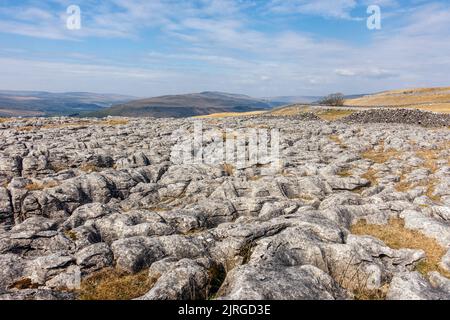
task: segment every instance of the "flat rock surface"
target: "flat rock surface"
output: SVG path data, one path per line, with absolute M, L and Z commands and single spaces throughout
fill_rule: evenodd
M 132 274 L 147 270 L 154 283 L 151 289 L 139 299 L 359 299 L 361 291 L 383 291 L 388 299 L 449 299 L 450 289 L 444 270 L 449 270 L 450 228 L 450 179 L 448 118 L 428 115 L 420 119 L 420 114 L 398 113 L 372 119 L 370 114 L 356 115 L 340 122 L 327 122 L 310 115 L 294 117 L 246 117 L 203 120 L 203 139 L 201 147 L 204 159 L 218 160 L 186 164 L 179 148 L 189 142 L 198 119 L 158 119 L 110 118 L 101 120 L 62 118 L 34 119 L 17 119 L 0 123 L 0 299 L 77 299 L 77 282 L 107 268 L 116 268 Z M 361 221 L 376 225 L 387 225 L 391 219 L 403 219 L 406 228 L 434 240 L 447 252 L 440 263 L 442 273 L 420 274 L 417 267 L 426 257 L 426 252 L 416 248 L 392 248 L 375 237 L 351 234 L 352 226 Z M 210 130 L 216 130 L 224 140 L 236 138 L 249 130 L 267 130 L 278 129 L 280 138 L 278 167 L 273 167 L 273 159 L 263 157 L 245 165 L 221 162 L 221 150 Z

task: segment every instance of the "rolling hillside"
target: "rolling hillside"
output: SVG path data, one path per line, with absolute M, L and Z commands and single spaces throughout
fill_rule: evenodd
M 396 107 L 405 107 L 438 112 L 450 113 L 450 87 L 441 87 L 437 88 L 427 88 L 411 89 L 393 90 L 365 96 L 359 98 L 346 100 L 345 104 L 348 106 L 375 107 L 383 106 Z
M 198 93 L 179 95 L 171 95 L 132 101 L 88 114 L 91 116 L 101 117 L 110 115 L 115 116 L 142 117 L 171 117 L 178 118 L 204 115 L 216 113 L 239 112 L 244 112 L 262 110 L 267 110 L 284 104 L 283 102 L 269 101 L 270 100 L 252 98 L 248 96 L 218 92 L 204 92 Z
M 56 93 L 33 91 L 0 91 L 0 117 L 16 117 L 21 116 L 25 117 L 32 116 L 51 116 L 70 115 L 75 116 L 85 112 L 93 111 L 108 107 L 114 104 L 125 102 L 134 99 L 134 97 L 112 94 L 101 94 L 82 92 Z

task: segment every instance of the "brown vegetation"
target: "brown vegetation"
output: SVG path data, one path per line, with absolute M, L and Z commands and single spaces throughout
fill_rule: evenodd
M 371 186 L 374 186 L 378 184 L 377 176 L 378 172 L 377 170 L 371 168 L 365 173 L 361 176 L 363 178 L 369 181 Z
M 130 300 L 142 296 L 150 290 L 156 281 L 148 276 L 148 269 L 135 274 L 130 274 L 114 269 L 110 269 L 108 268 L 95 273 L 82 281 L 79 293 L 79 299 L 84 300 Z
M 406 229 L 403 220 L 399 219 L 391 219 L 387 225 L 372 225 L 368 224 L 363 220 L 352 226 L 351 231 L 353 234 L 362 235 L 369 235 L 377 238 L 383 241 L 388 246 L 394 249 L 406 248 L 423 250 L 427 257 L 417 265 L 417 271 L 418 271 L 425 275 L 432 271 L 437 271 L 449 278 L 450 274 L 439 267 L 439 263 L 446 251 L 436 240 L 432 239 L 417 231 Z
M 226 175 L 231 176 L 234 174 L 235 169 L 233 165 L 231 164 L 226 163 L 224 164 L 223 165 L 223 169 L 226 174 Z
M 346 100 L 344 105 L 353 106 L 365 106 L 369 107 L 376 106 L 394 106 L 412 108 L 436 112 L 450 113 L 450 87 L 445 87 L 441 88 L 430 88 L 410 89 L 386 91 L 378 94 L 370 95 L 355 99 Z
M 86 163 L 87 164 L 83 164 L 80 166 L 80 170 L 86 173 L 98 172 L 99 170 L 100 169 L 96 166 L 92 164 Z
M 327 109 L 329 110 L 319 111 L 316 114 L 322 119 L 328 121 L 334 121 L 345 117 L 350 115 L 354 113 L 356 111 L 341 109 L 343 110 L 333 109 Z
M 58 184 L 57 182 L 53 181 L 49 182 L 33 182 L 25 186 L 25 189 L 29 191 L 33 191 L 44 190 L 44 189 L 56 187 Z

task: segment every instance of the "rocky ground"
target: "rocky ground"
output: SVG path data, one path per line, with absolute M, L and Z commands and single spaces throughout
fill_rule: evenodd
M 450 299 L 450 134 L 445 122 L 425 123 L 429 127 L 398 123 L 368 123 L 367 118 L 335 122 L 322 121 L 313 115 L 297 117 L 252 117 L 203 120 L 203 129 L 279 128 L 281 136 L 281 169 L 268 175 L 267 162 L 238 167 L 228 164 L 177 164 L 172 147 L 186 137 L 172 134 L 181 128 L 191 133 L 194 123 L 193 119 L 122 119 L 90 120 L 62 118 L 46 119 L 17 119 L 0 123 L 0 299 L 54 299 L 105 298 L 99 288 L 112 293 L 121 291 L 113 284 L 122 280 L 136 287 L 133 277 L 139 277 L 138 288 L 130 287 L 132 294 L 115 298 L 162 299 Z M 205 138 L 204 147 L 212 142 Z

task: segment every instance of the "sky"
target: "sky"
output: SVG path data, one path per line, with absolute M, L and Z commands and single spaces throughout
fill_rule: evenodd
M 450 0 L 314 0 L 112 0 L 108 1 L 92 0 L 0 0 L 0 90 L 29 90 L 58 92 L 81 91 L 124 94 L 142 97 L 208 91 L 219 91 L 246 94 L 257 97 L 322 95 L 334 92 L 349 94 L 368 93 L 400 88 L 442 86 L 450 86 Z M 378 5 L 381 11 L 381 29 L 367 28 L 368 6 Z M 73 4 L 80 8 L 81 29 L 67 28 L 67 20 L 74 16 L 66 9 Z

